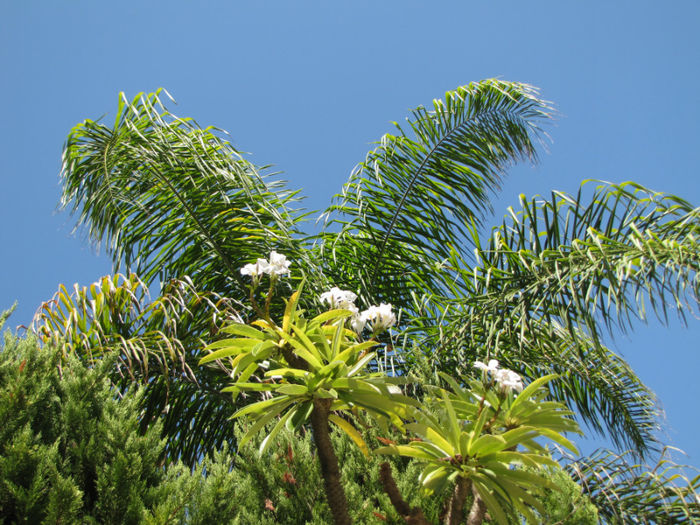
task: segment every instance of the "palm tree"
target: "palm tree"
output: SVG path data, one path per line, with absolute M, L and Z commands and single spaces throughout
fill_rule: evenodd
M 552 108 L 528 85 L 487 79 L 449 92 L 429 110 L 419 106 L 395 133 L 383 136 L 325 212 L 327 226 L 321 234 L 308 237 L 300 227 L 305 215 L 294 209 L 298 194 L 266 178 L 213 130 L 171 115 L 161 103 L 162 91 L 128 100 L 121 94 L 114 126 L 88 120 L 73 128 L 64 147 L 63 205 L 71 209 L 94 242 L 103 243 L 114 260 L 115 272 L 124 269 L 140 277 L 74 292 L 60 291 L 55 306 L 47 305 L 37 324 L 47 337 L 73 335 L 73 349 L 84 354 L 117 347 L 122 354 L 121 385 L 135 379 L 149 384 L 144 402 L 148 418 L 162 417 L 171 455 L 194 463 L 202 452 L 230 438 L 223 423 L 245 401 L 215 394 L 228 385 L 214 364 L 196 368 L 204 344 L 216 338 L 223 320 L 250 321 L 256 316 L 248 301 L 249 287 L 239 268 L 274 249 L 286 255 L 301 271 L 281 287 L 289 293 L 305 278 L 307 293 L 301 307 L 312 308 L 315 295 L 333 285 L 355 291 L 365 306 L 389 300 L 401 311 L 400 337 L 379 339 L 377 360 L 396 354 L 406 371 L 429 356 L 434 370 L 469 377 L 473 360 L 497 358 L 530 381 L 554 371 L 559 377 L 547 385 L 551 398 L 565 403 L 590 427 L 643 457 L 660 448 L 653 432 L 659 422 L 654 397 L 623 359 L 606 347 L 601 334 L 625 331 L 650 308 L 664 321 L 672 309 L 684 320 L 700 299 L 698 210 L 680 198 L 651 191 L 631 183 L 584 186 L 576 196 L 553 192 L 550 197 L 521 198 L 520 209 L 510 210 L 502 225 L 485 232 L 484 223 L 491 213 L 490 201 L 509 165 L 519 160 L 534 161 Z M 153 304 L 144 306 L 139 294 L 159 282 L 165 284 Z M 74 300 L 74 309 L 60 302 Z

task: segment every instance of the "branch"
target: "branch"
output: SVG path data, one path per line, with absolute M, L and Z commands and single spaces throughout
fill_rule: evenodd
M 401 517 L 405 520 L 408 525 L 430 525 L 430 523 L 425 517 L 422 510 L 417 507 L 410 507 L 408 503 L 404 500 L 399 491 L 391 472 L 391 465 L 387 462 L 383 462 L 380 466 L 379 479 L 392 504 Z

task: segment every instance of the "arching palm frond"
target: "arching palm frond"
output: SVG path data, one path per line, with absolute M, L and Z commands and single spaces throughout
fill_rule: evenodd
M 535 160 L 541 124 L 551 117 L 551 109 L 530 86 L 488 79 L 450 92 L 430 110 L 420 107 L 395 135 L 385 135 L 351 177 L 335 204 L 327 210 L 327 227 L 314 250 L 297 228 L 302 216 L 291 209 L 297 194 L 267 181 L 212 128 L 200 129 L 192 120 L 175 118 L 162 105 L 158 92 L 128 101 L 122 94 L 113 128 L 88 120 L 73 129 L 64 148 L 63 206 L 71 209 L 94 242 L 104 243 L 116 266 L 138 272 L 140 277 L 105 279 L 88 289 L 64 290 L 39 315 L 35 329 L 47 339 L 59 339 L 65 349 L 96 360 L 101 352 L 119 352 L 114 380 L 126 393 L 134 380 L 146 384 L 144 424 L 161 417 L 171 456 L 191 462 L 232 436 L 226 420 L 238 407 L 220 393 L 229 376 L 217 372 L 215 361 L 192 372 L 206 344 L 216 340 L 221 319 L 250 322 L 247 280 L 239 268 L 275 250 L 284 253 L 295 264 L 294 278 L 279 285 L 291 288 L 306 276 L 309 293 L 301 310 L 315 309 L 317 292 L 331 284 L 356 291 L 366 306 L 386 301 L 403 310 L 404 339 L 377 347 L 377 358 L 393 358 L 402 369 L 394 380 L 406 379 L 413 345 L 440 371 L 469 377 L 474 360 L 498 359 L 530 380 L 555 371 L 559 377 L 548 386 L 551 397 L 564 402 L 594 429 L 643 455 L 654 449 L 658 416 L 654 396 L 621 358 L 605 346 L 602 334 L 627 330 L 651 310 L 664 322 L 674 310 L 683 320 L 700 301 L 700 212 L 681 199 L 656 193 L 631 183 L 583 188 L 576 197 L 555 191 L 550 198 L 521 199 L 521 206 L 482 242 L 482 224 L 506 168 L 518 160 Z M 606 519 L 623 520 L 632 513 L 662 522 L 663 511 L 677 519 L 697 516 L 697 477 L 683 493 L 667 487 L 671 476 L 653 474 L 636 489 L 634 483 L 645 477 L 617 457 L 602 457 L 576 463 L 582 482 L 599 506 L 612 505 Z M 144 297 L 148 286 L 178 278 L 152 303 Z M 607 465 L 623 473 L 604 479 L 594 473 Z
M 548 386 L 553 398 L 564 402 L 583 419 L 590 429 L 609 438 L 614 445 L 621 449 L 632 449 L 640 455 L 646 455 L 659 450 L 658 435 L 661 411 L 655 395 L 640 379 L 627 362 L 608 348 L 594 343 L 582 333 L 573 338 L 568 330 L 556 325 L 550 325 L 540 334 L 533 334 L 530 350 L 525 357 L 507 365 L 521 370 L 526 377 L 535 378 L 548 371 L 559 373 L 559 378 Z M 510 363 L 511 359 L 505 358 L 504 363 Z
M 494 229 L 486 247 L 479 246 L 478 235 L 474 235 L 479 264 L 472 268 L 454 252 L 440 272 L 449 282 L 449 297 L 432 297 L 436 311 L 426 317 L 442 316 L 427 347 L 448 364 L 448 369 L 466 371 L 474 359 L 498 358 L 527 375 L 530 368 L 539 372 L 554 367 L 560 375 L 558 397 L 566 399 L 595 431 L 606 430 L 617 446 L 631 446 L 641 454 L 653 449 L 656 412 L 654 397 L 624 362 L 601 343 L 601 328 L 626 330 L 637 317 L 645 319 L 647 302 L 662 320 L 666 320 L 672 303 L 681 317 L 696 307 L 700 291 L 698 236 L 700 228 L 698 211 L 679 198 L 655 193 L 633 184 L 599 186 L 587 203 L 581 190 L 576 198 L 556 192 L 550 201 L 522 199 L 523 208 L 500 227 Z M 418 324 L 417 331 L 431 332 L 428 319 Z M 426 294 L 431 293 L 430 283 L 422 282 Z M 437 345 L 433 336 L 436 332 L 442 335 Z
M 466 225 L 479 221 L 490 208 L 489 201 L 491 192 L 497 189 L 505 168 L 517 160 L 536 158 L 535 143 L 540 134 L 539 124 L 550 116 L 549 105 L 536 97 L 537 91 L 524 84 L 489 80 L 469 85 L 447 93 L 444 100 L 435 100 L 431 112 L 422 107 L 413 111 L 406 131 L 397 124 L 397 135 L 387 134 L 354 173 L 338 198 L 339 202 L 328 209 L 329 225 L 323 239 L 323 252 L 330 279 L 361 292 L 367 304 L 384 299 L 404 308 L 410 307 L 411 277 L 416 274 L 428 279 L 435 288 L 441 289 L 440 277 L 431 277 L 439 263 L 449 255 L 452 248 L 462 246 L 468 241 Z M 339 227 L 339 233 L 329 233 Z
M 598 510 L 600 516 L 606 523 L 619 524 L 625 523 L 642 524 L 662 523 L 667 524 L 684 524 L 700 522 L 700 473 L 690 479 L 684 469 L 690 468 L 675 463 L 670 459 L 669 449 L 664 449 L 659 461 L 653 466 L 630 462 L 628 454 L 619 455 L 612 451 L 602 450 L 590 457 L 577 460 L 566 467 L 572 476 L 579 482 Z
M 230 397 L 219 392 L 226 384 L 226 376 L 211 368 L 205 369 L 196 367 L 205 341 L 216 333 L 220 324 L 227 320 L 240 319 L 241 307 L 210 292 L 197 292 L 189 280 L 170 281 L 156 300 L 149 301 L 146 287 L 135 275 L 127 276 L 105 277 L 88 287 L 75 287 L 71 293 L 62 285 L 52 301 L 45 303 L 36 315 L 32 329 L 45 343 L 50 342 L 90 363 L 108 353 L 116 353 L 118 357 L 112 379 L 121 392 L 131 391 L 134 381 L 144 386 L 142 425 L 146 426 L 156 419 L 162 419 L 168 457 L 194 464 L 203 453 L 221 445 L 232 438 L 231 424 L 227 419 L 237 410 Z
M 112 256 L 117 269 L 123 266 L 136 273 L 150 286 L 154 281 L 191 276 L 199 290 L 209 290 L 240 298 L 241 278 L 239 268 L 276 248 L 298 260 L 306 259 L 296 224 L 300 217 L 288 210 L 296 195 L 275 183 L 265 184 L 254 166 L 247 161 L 211 128 L 201 129 L 191 119 L 180 119 L 167 112 L 158 93 L 139 95 L 130 102 L 121 93 L 114 127 L 87 120 L 72 130 L 64 148 L 62 176 L 63 184 L 63 205 L 79 215 L 78 225 L 86 227 L 91 239 L 98 243 L 103 242 Z
M 648 305 L 663 323 L 668 320 L 669 306 L 684 321 L 687 312 L 695 310 L 700 300 L 700 211 L 678 197 L 654 192 L 632 182 L 618 185 L 607 184 L 596 187 L 591 198 L 584 202 L 585 184 L 576 197 L 554 191 L 550 200 L 520 198 L 522 209 L 516 213 L 511 209 L 511 219 L 492 232 L 487 247 L 476 250 L 481 263 L 473 269 L 460 270 L 459 279 L 472 309 L 501 310 L 507 305 L 511 312 L 520 311 L 523 317 L 532 316 L 559 320 L 569 328 L 578 327 L 598 341 L 601 324 L 611 331 L 617 329 L 624 331 L 637 319 L 646 320 Z

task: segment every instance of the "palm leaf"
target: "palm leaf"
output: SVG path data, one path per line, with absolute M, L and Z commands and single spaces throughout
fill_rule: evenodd
M 430 335 L 420 343 L 425 352 L 433 354 L 444 370 L 469 374 L 472 361 L 496 357 L 532 379 L 553 370 L 562 377 L 553 384 L 552 392 L 578 412 L 595 431 L 606 431 L 618 447 L 633 448 L 643 455 L 655 447 L 657 411 L 653 396 L 624 361 L 603 345 L 601 331 L 627 330 L 636 318 L 645 318 L 648 303 L 662 320 L 668 319 L 669 303 L 682 319 L 696 308 L 700 290 L 698 236 L 698 211 L 677 197 L 667 196 L 630 184 L 598 186 L 586 202 L 583 189 L 576 198 L 556 191 L 550 200 L 522 200 L 522 211 L 512 211 L 503 226 L 494 229 L 486 247 L 480 245 L 475 231 L 479 265 L 471 267 L 455 252 L 443 267 L 445 277 L 452 280 L 449 297 L 433 296 L 419 304 L 423 317 L 414 319 L 414 333 Z M 432 292 L 428 282 L 423 284 L 426 295 Z
M 331 281 L 361 291 L 368 304 L 384 298 L 403 308 L 410 307 L 411 275 L 420 275 L 429 280 L 435 288 L 441 288 L 440 277 L 431 278 L 440 262 L 450 254 L 451 247 L 460 247 L 469 242 L 466 225 L 479 221 L 490 209 L 489 200 L 491 191 L 496 190 L 507 166 L 520 159 L 536 160 L 535 141 L 540 135 L 539 123 L 550 116 L 549 106 L 537 98 L 535 89 L 523 84 L 488 80 L 466 86 L 447 93 L 444 100 L 435 100 L 432 112 L 420 107 L 413 111 L 406 131 L 397 124 L 397 135 L 386 134 L 352 175 L 337 203 L 327 210 L 328 228 L 323 237 L 322 251 Z
M 212 293 L 197 292 L 190 281 L 172 281 L 163 288 L 160 298 L 149 302 L 147 287 L 133 275 L 127 277 L 118 275 L 113 278 L 105 277 L 88 287 L 75 287 L 72 293 L 62 286 L 52 301 L 45 303 L 36 316 L 32 328 L 45 343 L 51 342 L 64 350 L 92 363 L 108 354 L 118 355 L 111 379 L 122 393 L 132 391 L 134 382 L 144 385 L 142 425 L 146 426 L 158 418 L 162 420 L 167 454 L 170 459 L 180 459 L 194 465 L 202 454 L 231 440 L 232 435 L 229 418 L 235 411 L 231 397 L 220 393 L 226 382 L 226 377 L 214 367 L 203 369 L 197 366 L 204 340 L 214 335 L 222 321 L 240 318 L 235 304 Z
M 598 509 L 599 515 L 609 523 L 653 524 L 651 523 L 683 524 L 700 522 L 700 474 L 695 473 L 694 477 L 688 478 L 688 467 L 676 464 L 670 457 L 670 449 L 665 448 L 655 466 L 645 465 L 630 461 L 630 453 L 618 454 L 612 451 L 602 450 L 587 458 L 583 458 L 569 464 L 566 468 L 569 472 L 581 485 L 584 491 Z
M 555 191 L 549 201 L 536 197 L 528 201 L 521 197 L 522 209 L 516 213 L 511 209 L 509 220 L 492 232 L 487 247 L 476 250 L 480 263 L 474 268 L 460 267 L 458 281 L 473 308 L 500 309 L 506 302 L 510 310 L 551 320 L 556 319 L 569 328 L 578 326 L 597 340 L 601 323 L 609 329 L 627 330 L 636 319 L 646 320 L 648 306 L 664 322 L 668 320 L 669 308 L 685 321 L 686 313 L 694 311 L 700 299 L 700 251 L 697 246 L 700 233 L 700 211 L 678 197 L 654 192 L 633 183 L 599 185 L 590 198 L 585 199 L 585 182 L 576 197 Z
M 63 155 L 63 205 L 78 214 L 78 226 L 84 226 L 93 242 L 103 243 L 113 258 L 116 269 L 123 267 L 138 274 L 149 287 L 154 281 L 190 276 L 199 290 L 215 291 L 232 298 L 242 298 L 245 283 L 239 271 L 244 264 L 266 256 L 273 248 L 290 256 L 305 268 L 312 268 L 313 264 L 304 253 L 301 236 L 296 226 L 301 217 L 288 209 L 295 199 L 295 193 L 284 189 L 280 183 L 265 183 L 258 171 L 211 128 L 201 129 L 191 120 L 174 117 L 163 106 L 158 92 L 147 95 L 140 94 L 130 102 L 121 93 L 114 127 L 87 120 L 75 127 L 68 136 Z
M 566 403 L 593 431 L 609 437 L 615 445 L 621 448 L 633 448 L 642 454 L 656 450 L 659 410 L 654 394 L 645 386 L 627 363 L 608 348 L 595 344 L 581 333 L 573 339 L 566 328 L 531 318 L 526 332 L 503 325 L 503 319 L 499 317 L 490 319 L 482 318 L 484 324 L 474 327 L 455 324 L 442 330 L 442 338 L 439 331 L 431 329 L 429 337 L 422 339 L 420 346 L 436 369 L 467 375 L 472 375 L 471 365 L 474 361 L 497 355 L 503 365 L 534 381 L 546 374 L 555 373 L 559 377 L 548 385 L 552 399 Z

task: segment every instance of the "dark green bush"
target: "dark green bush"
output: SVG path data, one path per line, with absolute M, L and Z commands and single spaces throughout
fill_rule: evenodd
M 163 446 L 157 424 L 141 436 L 138 431 L 138 394 L 118 399 L 107 378 L 106 370 L 111 364 L 105 361 L 95 369 L 88 368 L 75 358 L 63 358 L 58 351 L 50 347 L 40 348 L 33 338 L 22 339 L 6 334 L 0 356 L 0 495 L 0 516 L 5 523 L 141 523 L 147 509 L 156 503 L 165 473 L 160 465 Z

